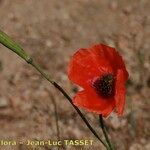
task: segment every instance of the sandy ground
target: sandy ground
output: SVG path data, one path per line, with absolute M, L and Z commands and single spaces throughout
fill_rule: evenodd
M 123 117 L 119 118 L 113 113 L 106 121 L 111 136 L 118 150 L 150 150 L 149 136 L 150 122 L 149 114 L 150 88 L 150 44 L 149 40 L 150 34 L 150 0 L 124 0 L 120 1 L 114 0 L 78 0 L 74 1 L 68 0 L 0 0 L 0 28 L 6 32 L 23 46 L 24 49 L 53 77 L 72 97 L 77 89 L 71 84 L 66 75 L 67 65 L 72 54 L 80 47 L 88 47 L 94 43 L 104 43 L 114 47 L 122 54 L 127 66 L 130 76 L 127 86 L 127 99 L 126 108 Z M 70 146 L 62 147 L 59 149 L 74 150 L 78 149 L 89 150 L 103 150 L 104 148 L 90 132 L 79 117 L 72 107 L 62 95 L 52 86 L 40 76 L 38 72 L 13 53 L 1 45 L 0 46 L 0 136 L 0 140 L 10 140 L 25 141 L 28 139 L 37 139 L 41 140 L 48 139 L 57 139 L 57 133 L 55 120 L 54 99 L 57 105 L 60 133 L 60 139 L 93 139 L 95 143 L 91 146 Z M 0 146 L 0 150 L 57 150 L 57 147 L 49 147 L 28 146 L 20 144 L 16 146 Z M 83 111 L 95 129 L 101 135 L 100 129 L 97 116 Z

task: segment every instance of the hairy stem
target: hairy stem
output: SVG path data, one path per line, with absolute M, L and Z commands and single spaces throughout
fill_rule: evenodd
M 86 125 L 98 140 L 107 148 L 108 148 L 108 147 L 104 141 L 100 138 L 96 132 L 89 123 L 82 113 L 73 103 L 71 98 L 65 91 L 62 87 L 53 80 L 51 79 L 49 75 L 45 73 L 41 67 L 25 52 L 21 46 L 10 38 L 7 34 L 0 30 L 0 43 L 7 47 L 9 49 L 16 53 L 16 54 L 22 58 L 28 63 L 34 67 L 38 72 L 40 72 L 43 77 L 47 80 L 56 88 L 61 92 L 70 103 L 77 112 L 82 119 Z

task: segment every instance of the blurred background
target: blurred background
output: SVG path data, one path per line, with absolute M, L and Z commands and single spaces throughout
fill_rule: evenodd
M 107 124 L 108 130 L 118 150 L 150 150 L 150 123 L 150 111 L 150 44 L 149 40 L 150 36 L 150 0 L 88 0 L 78 0 L 74 1 L 68 0 L 0 0 L 0 28 L 20 43 L 29 54 L 34 57 L 39 64 L 72 96 L 79 90 L 69 81 L 66 74 L 67 66 L 70 58 L 76 50 L 82 47 L 88 47 L 96 43 L 104 43 L 110 46 L 116 47 L 125 60 L 127 68 L 130 74 L 130 78 L 127 84 L 127 99 L 126 106 L 123 117 L 118 117 L 112 113 L 110 117 L 105 120 Z M 60 147 L 61 150 L 104 150 L 104 148 L 91 133 L 75 111 L 65 98 L 52 86 L 40 76 L 38 72 L 16 55 L 1 45 L 0 46 L 0 137 L 1 140 L 20 140 L 25 141 L 28 139 L 36 139 L 40 140 L 49 139 L 57 139 L 58 135 L 62 139 L 94 139 L 93 146 L 68 146 Z M 20 145 L 15 146 L 0 146 L 0 150 L 57 150 L 57 147 L 44 147 Z M 99 135 L 102 135 L 99 125 L 98 116 L 83 111 L 86 116 Z M 56 107 L 57 109 L 59 129 L 59 134 L 56 126 Z

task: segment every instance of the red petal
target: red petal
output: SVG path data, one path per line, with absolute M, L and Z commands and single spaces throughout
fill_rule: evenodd
M 123 70 L 124 78 L 126 81 L 128 78 L 128 73 L 125 66 L 124 62 L 122 58 L 119 54 L 115 49 L 116 48 L 114 48 L 101 44 L 102 49 L 103 47 L 104 52 L 107 57 L 108 61 L 109 59 L 110 64 L 113 68 L 116 73 L 117 73 L 118 68 L 119 69 L 122 69 Z
M 93 51 L 90 50 L 92 49 L 81 49 L 75 53 L 70 62 L 68 70 L 68 75 L 70 79 L 71 80 L 75 83 L 83 87 L 87 87 L 86 86 L 90 80 L 101 75 L 102 74 L 106 73 L 110 73 L 112 72 L 112 68 L 110 67 L 106 58 L 102 50 L 100 45 L 96 45 L 98 46 L 92 47 Z
M 76 96 L 75 96 L 73 101 L 75 105 L 83 108 L 90 112 L 95 112 L 93 113 L 101 114 L 105 117 L 107 117 L 113 110 L 115 106 L 115 102 L 113 98 L 108 99 L 104 99 L 100 97 L 93 91 L 94 92 L 90 91 L 91 92 L 87 91 L 83 90 L 83 91 L 78 92 Z
M 123 113 L 125 102 L 125 95 L 126 91 L 125 86 L 124 74 L 122 70 L 118 70 L 116 81 L 116 85 L 115 100 L 117 113 L 120 115 L 124 114 Z
M 106 54 L 105 56 L 105 52 L 102 44 L 98 44 L 100 45 L 95 45 L 88 50 L 90 50 L 95 61 L 97 65 L 97 70 L 98 68 L 101 72 L 102 69 L 103 72 L 112 73 L 113 70 L 111 69 L 113 69 L 111 64 L 110 63 L 108 58 Z

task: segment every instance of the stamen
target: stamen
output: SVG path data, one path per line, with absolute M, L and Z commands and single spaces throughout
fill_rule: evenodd
M 107 74 L 99 78 L 95 81 L 94 80 L 93 86 L 98 94 L 99 94 L 104 97 L 110 97 L 114 95 L 114 76 L 111 74 Z

